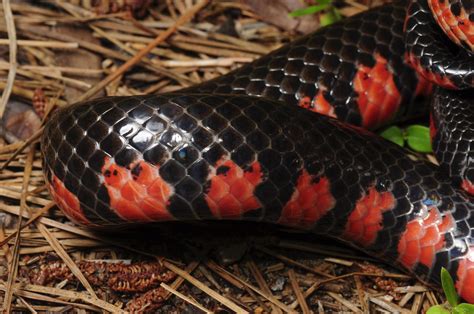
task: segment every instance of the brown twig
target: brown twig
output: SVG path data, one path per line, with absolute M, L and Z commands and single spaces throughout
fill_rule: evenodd
M 0 118 L 3 117 L 4 112 L 11 93 L 13 89 L 13 86 L 16 74 L 17 64 L 16 57 L 17 59 L 17 42 L 15 25 L 11 8 L 10 4 L 10 0 L 3 0 L 3 8 L 5 21 L 8 34 L 9 48 L 9 64 L 10 64 L 6 86 L 5 86 L 0 102 Z

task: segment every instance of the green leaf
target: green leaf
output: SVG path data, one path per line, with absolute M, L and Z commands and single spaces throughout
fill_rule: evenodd
M 310 6 L 309 7 L 296 10 L 289 13 L 289 16 L 293 17 L 297 17 L 305 15 L 313 14 L 324 10 L 329 8 L 331 4 L 327 4 L 323 3 L 324 4 L 321 4 Z
M 430 135 L 429 128 L 425 126 L 419 125 L 413 125 L 405 129 L 406 139 L 409 147 L 418 152 L 425 153 L 432 152 L 432 148 L 430 139 Z
M 380 133 L 380 136 L 398 145 L 403 147 L 404 146 L 404 142 L 403 133 L 401 129 L 399 127 L 395 126 L 391 126 Z
M 315 0 L 314 3 L 317 4 L 331 4 L 332 0 Z
M 446 309 L 441 305 L 438 305 L 430 307 L 426 313 L 427 314 L 450 314 L 450 311 Z
M 325 26 L 330 25 L 338 21 L 342 18 L 337 9 L 333 8 L 326 13 L 321 15 L 320 18 L 320 22 L 321 26 Z
M 453 308 L 453 314 L 470 314 L 474 313 L 474 304 L 462 303 Z
M 441 281 L 444 293 L 445 293 L 447 300 L 452 307 L 455 307 L 459 302 L 459 297 L 456 291 L 453 280 L 451 276 L 447 270 L 443 267 L 441 271 Z

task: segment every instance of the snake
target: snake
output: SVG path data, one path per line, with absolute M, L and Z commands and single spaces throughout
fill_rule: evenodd
M 132 96 L 103 97 L 78 103 L 55 111 L 48 120 L 41 140 L 44 174 L 52 198 L 67 217 L 77 224 L 96 229 L 169 221 L 222 220 L 245 220 L 270 223 L 336 238 L 434 285 L 439 285 L 441 268 L 446 268 L 453 278 L 457 292 L 465 301 L 474 302 L 474 96 L 474 5 L 469 0 L 397 0 L 392 3 L 373 8 L 293 40 L 274 51 L 225 75 L 172 93 Z M 439 165 L 429 162 L 415 154 L 374 134 L 373 130 L 408 117 L 430 113 L 430 134 Z

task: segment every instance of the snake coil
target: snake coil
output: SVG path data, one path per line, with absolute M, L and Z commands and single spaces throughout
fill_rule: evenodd
M 441 266 L 447 268 L 454 277 L 457 290 L 464 299 L 474 303 L 474 199 L 458 187 L 474 193 L 473 57 L 473 5 L 465 0 L 401 0 L 357 15 L 298 39 L 265 56 L 226 75 L 175 93 L 126 97 L 107 97 L 78 104 L 55 112 L 47 124 L 42 140 L 45 174 L 51 194 L 58 205 L 69 218 L 82 225 L 98 228 L 114 225 L 179 220 L 239 219 L 271 222 L 337 237 L 397 266 L 407 269 L 423 280 L 438 283 Z M 433 93 L 431 133 L 440 168 L 415 158 L 403 149 L 380 138 L 365 129 L 374 129 L 405 116 L 426 111 L 415 99 Z M 448 35 L 441 34 L 436 19 Z

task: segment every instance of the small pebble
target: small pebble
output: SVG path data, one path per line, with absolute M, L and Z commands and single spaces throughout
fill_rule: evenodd
M 271 284 L 270 289 L 274 292 L 283 290 L 284 286 L 286 282 L 285 278 L 283 277 L 279 277 Z

